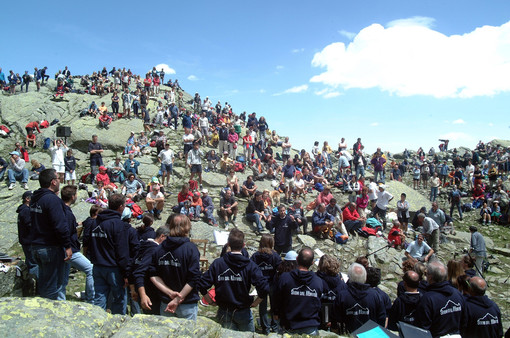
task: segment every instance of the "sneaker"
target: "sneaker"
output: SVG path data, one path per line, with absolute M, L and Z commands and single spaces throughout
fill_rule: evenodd
M 23 187 L 26 191 L 27 190 L 29 189 L 28 185 L 29 184 L 25 183 L 24 182 Z
M 230 223 L 226 222 L 224 223 L 225 229 L 226 230 L 228 230 L 229 224 Z
M 8 188 L 9 190 L 13 190 L 15 186 L 15 183 L 11 183 Z
M 200 190 L 203 190 L 203 186 L 204 185 L 200 184 Z

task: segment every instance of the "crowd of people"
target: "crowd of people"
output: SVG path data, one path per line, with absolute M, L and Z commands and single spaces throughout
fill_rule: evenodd
M 46 298 L 64 300 L 70 266 L 87 275 L 84 300 L 123 315 L 128 312 L 128 291 L 130 312 L 167 315 L 196 320 L 198 303 L 218 306 L 217 320 L 226 327 L 254 332 L 254 322 L 250 308 L 259 305 L 263 333 L 271 331 L 316 334 L 319 328 L 353 332 L 369 319 L 395 330 L 398 320 L 430 330 L 435 337 L 450 334 L 497 336 L 502 334 L 501 315 L 497 306 L 484 295 L 487 286 L 481 275 L 485 249 L 483 238 L 474 226 L 472 230 L 472 258 L 466 259 L 465 273 L 452 272 L 437 260 L 440 231 L 453 225 L 452 212 L 457 205 L 462 220 L 461 200 L 470 188 L 473 192 L 472 203 L 482 198 L 482 211 L 499 205 L 497 220 L 492 209 L 481 215 L 485 222 L 502 222 L 508 213 L 508 196 L 502 178 L 508 171 L 508 150 L 483 149 L 486 158 L 480 160 L 480 146 L 466 163 L 454 159 L 451 179 L 448 165 L 435 157 L 429 163 L 422 157 L 386 165 L 389 155 L 379 150 L 367 157 L 360 137 L 350 151 L 343 137 L 335 151 L 325 141 L 321 149 L 317 141 L 309 153 L 304 149 L 293 156 L 289 138 L 281 139 L 270 129 L 264 117 L 244 113 L 236 115 L 229 103 L 213 105 L 208 96 L 203 102 L 197 92 L 192 101 L 193 109 L 186 109 L 181 95 L 165 94 L 166 103 L 158 102 L 154 119 L 149 116 L 148 102 L 141 97 L 157 95 L 165 74 L 153 69 L 143 80 L 127 71 L 104 70 L 86 78 L 112 83 L 111 111 L 103 102 L 99 107 L 93 102 L 85 111 L 107 129 L 115 118 L 142 118 L 145 130 L 137 135 L 133 131 L 125 144 L 125 161 L 119 156 L 105 166 L 102 155 L 104 148 L 94 134 L 88 148 L 90 167 L 89 181 L 92 185 L 90 217 L 79 226 L 70 207 L 77 201 L 76 164 L 72 151 L 58 138 L 49 149 L 52 159 L 52 170 L 33 163 L 32 174 L 25 168 L 29 153 L 18 143 L 11 153 L 11 163 L 0 162 L 0 177 L 7 170 L 11 191 L 18 179 L 27 191 L 29 177 L 39 180 L 40 190 L 25 193 L 19 210 L 19 236 L 30 271 L 37 279 L 37 293 Z M 304 246 L 298 253 L 292 252 L 292 235 L 308 232 L 308 222 L 315 237 L 346 243 L 350 236 L 387 235 L 390 244 L 405 250 L 407 259 L 399 296 L 392 305 L 388 296 L 377 287 L 381 280 L 380 271 L 361 258 L 348 268 L 348 280 L 343 280 L 338 259 L 327 255 L 320 257 L 318 273 L 310 271 L 315 258 L 313 250 Z M 250 258 L 245 248 L 244 233 L 234 227 L 222 254 L 206 271 L 200 272 L 199 251 L 189 238 L 192 221 L 202 218 L 213 227 L 221 223 L 226 230 L 237 221 L 239 198 L 247 199 L 246 220 L 254 223 L 254 232 L 260 236 L 260 250 Z M 397 207 L 398 220 L 387 230 L 387 213 L 393 196 L 384 185 L 387 173 L 395 181 L 410 173 L 414 179 L 418 168 L 418 185 L 430 183 L 432 207 L 429 211 L 422 208 L 411 221 L 406 194 L 401 194 Z M 189 182 L 183 185 L 165 225 L 155 230 L 151 225 L 165 213 L 173 167 L 181 164 L 190 170 Z M 203 187 L 203 172 L 218 171 L 225 174 L 225 188 L 220 191 L 220 204 L 215 206 L 208 190 Z M 160 173 L 155 173 L 147 183 L 139 176 L 140 156 L 153 156 L 160 164 Z M 183 129 L 182 150 L 175 154 L 167 140 L 167 133 L 177 133 L 180 121 Z M 451 203 L 450 218 L 437 204 L 439 188 L 448 189 Z M 340 206 L 332 192 L 334 186 L 348 197 L 348 203 Z M 273 190 L 259 191 L 257 181 L 272 180 Z M 486 178 L 477 165 L 496 167 L 496 178 L 488 172 Z M 420 233 L 415 240 L 408 243 L 409 223 Z M 29 122 L 26 136 L 40 132 L 38 124 Z M 241 184 L 235 172 L 248 170 L 250 174 Z M 71 78 L 67 67 L 55 77 L 65 80 Z M 122 90 L 123 112 L 119 112 L 118 90 Z M 141 218 L 143 225 L 138 228 L 132 226 L 134 218 Z M 144 86 L 130 92 L 131 80 Z M 305 197 L 318 193 L 311 203 L 303 205 Z M 484 308 L 490 316 L 490 321 L 479 317 Z M 257 289 L 258 298 L 250 296 L 251 284 Z M 369 170 L 374 172 L 374 178 L 364 179 Z M 481 198 L 478 186 L 488 190 Z M 173 82 L 170 93 L 180 87 Z M 145 213 L 138 204 L 145 201 Z M 271 312 L 267 310 L 269 296 Z

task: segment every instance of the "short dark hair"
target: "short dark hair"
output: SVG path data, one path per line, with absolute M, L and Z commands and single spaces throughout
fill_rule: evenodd
M 57 177 L 55 169 L 51 168 L 42 171 L 39 175 L 39 183 L 41 188 L 48 188 L 51 186 L 51 182 L 53 179 L 57 179 Z
M 62 188 L 60 193 L 62 201 L 65 203 L 66 203 L 72 200 L 72 199 L 76 194 L 78 189 L 77 186 L 73 185 L 67 185 Z
M 366 282 L 368 284 L 372 287 L 375 287 L 379 285 L 381 281 L 381 269 L 373 267 L 367 267 L 366 270 L 367 275 Z
M 244 233 L 240 230 L 235 228 L 230 231 L 230 233 L 228 239 L 228 244 L 230 247 L 232 251 L 239 251 L 243 248 L 244 244 Z
M 160 226 L 156 231 L 156 239 L 164 235 L 168 237 L 170 235 L 170 231 L 168 227 L 165 224 L 164 226 Z
M 314 258 L 314 254 L 313 250 L 309 247 L 303 247 L 299 252 L 296 260 L 298 265 L 304 267 L 308 269 L 313 263 Z
M 108 202 L 108 206 L 110 210 L 114 210 L 117 211 L 121 206 L 125 204 L 126 199 L 124 195 L 120 194 L 115 194 L 111 195 Z

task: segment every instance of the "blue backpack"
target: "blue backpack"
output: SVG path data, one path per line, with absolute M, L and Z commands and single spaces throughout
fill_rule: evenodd
M 51 139 L 48 137 L 44 139 L 43 149 L 46 150 L 48 150 L 50 148 L 51 144 Z

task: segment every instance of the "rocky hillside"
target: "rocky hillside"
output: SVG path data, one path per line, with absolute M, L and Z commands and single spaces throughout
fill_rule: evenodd
M 51 164 L 49 152 L 41 150 L 42 140 L 47 137 L 54 138 L 57 126 L 71 126 L 72 136 L 66 141 L 73 150 L 78 162 L 77 172 L 79 177 L 89 171 L 87 148 L 92 135 L 97 134 L 105 149 L 103 156 L 105 164 L 121 154 L 131 130 L 138 134 L 143 128 L 140 119 L 114 121 L 109 130 L 98 129 L 96 118 L 88 117 L 79 118 L 79 113 L 94 100 L 98 104 L 104 100 L 109 107 L 111 95 L 102 98 L 85 94 L 66 94 L 64 101 L 54 101 L 51 90 L 55 83 L 51 81 L 38 92 L 31 91 L 13 96 L 0 95 L 0 122 L 13 130 L 13 135 L 0 141 L 0 156 L 7 158 L 16 141 L 24 141 L 25 126 L 28 122 L 45 119 L 49 121 L 60 120 L 57 124 L 44 130 L 38 137 L 38 148 L 29 150 L 31 159 L 35 158 L 50 168 Z M 510 323 L 510 263 L 508 243 L 510 232 L 508 228 L 492 225 L 480 229 L 485 237 L 490 254 L 491 271 L 486 275 L 490 285 L 489 293 L 502 309 L 505 331 Z M 353 237 L 344 245 L 339 245 L 329 240 L 321 240 L 305 235 L 296 235 L 293 242 L 295 251 L 306 245 L 333 255 L 341 261 L 343 270 L 357 257 L 377 250 L 386 246 L 386 239 L 372 237 L 368 239 Z M 17 243 L 16 208 L 20 204 L 23 191 L 19 184 L 10 192 L 4 184 L 0 188 L 0 195 L 3 211 L 0 215 L 0 251 L 22 256 L 22 251 Z M 391 248 L 382 250 L 370 257 L 371 264 L 382 269 L 383 281 L 381 287 L 393 300 L 396 296 L 396 285 L 401 278 L 403 252 Z M 443 242 L 440 247 L 439 258 L 445 262 L 462 254 L 462 249 L 469 247 L 468 225 L 479 223 L 478 210 L 466 214 L 464 221 L 455 223 L 456 235 L 443 235 Z M 424 206 L 430 208 L 427 190 L 413 190 L 411 179 L 408 174 L 402 182 L 387 181 L 388 190 L 397 197 L 404 191 L 414 211 Z M 174 166 L 174 176 L 163 214 L 163 221 L 155 221 L 154 228 L 161 225 L 171 212 L 171 206 L 177 203 L 177 194 L 182 184 L 188 181 L 189 174 L 182 160 L 177 160 Z M 192 237 L 198 239 L 209 239 L 206 256 L 211 261 L 218 256 L 221 248 L 214 243 L 213 228 L 205 223 L 199 221 L 193 223 Z M 16 269 L 12 268 L 6 273 L 0 275 L 0 296 L 21 296 L 23 286 L 16 274 Z M 240 198 L 240 214 L 235 225 L 245 232 L 248 250 L 253 253 L 258 246 L 259 237 L 254 234 L 255 227 L 242 217 L 248 200 Z M 219 204 L 219 191 L 226 183 L 224 174 L 209 172 L 204 174 L 204 187 L 208 188 L 215 203 Z M 158 174 L 159 167 L 153 153 L 137 159 L 141 162 L 139 169 L 141 178 L 147 181 Z M 68 299 L 75 299 L 74 292 L 83 290 L 85 281 L 83 273 L 75 273 L 68 287 Z M 176 131 L 165 128 L 171 147 L 176 153 L 182 150 L 182 129 Z M 79 222 L 88 216 L 90 204 L 80 201 L 72 208 Z M 114 321 L 110 321 L 119 334 L 141 319 L 136 317 L 121 325 Z M 0 300 L 0 311 L 4 320 L 19 320 L 15 315 L 8 319 L 4 310 L 11 300 Z M 202 316 L 213 318 L 216 311 L 213 307 L 200 307 L 199 312 Z M 347 195 L 336 189 L 332 191 L 341 206 L 347 201 Z M 255 182 L 260 189 L 272 189 L 270 180 Z M 69 304 L 77 311 L 89 312 L 85 304 Z M 446 193 L 442 192 L 439 197 L 440 207 L 447 208 Z M 316 192 L 306 196 L 305 205 L 315 198 Z M 80 200 L 89 197 L 84 190 L 79 190 Z M 38 189 L 37 181 L 29 181 L 29 188 Z M 247 177 L 247 172 L 238 174 L 241 183 Z M 149 107 L 154 111 L 156 100 L 151 100 Z M 44 317 L 56 315 L 45 310 Z M 12 331 L 8 326 L 9 332 L 16 336 L 19 331 Z M 16 304 L 23 306 L 23 300 L 16 300 Z M 97 328 L 90 328 L 90 333 L 97 333 Z M 185 102 L 192 97 L 185 93 Z M 40 309 L 48 309 L 44 302 Z M 14 325 L 19 322 L 12 322 L 4 325 Z M 396 198 L 390 207 L 395 207 Z M 393 156 L 398 159 L 401 153 Z M 409 237 L 415 236 L 412 230 Z M 29 307 L 35 304 L 24 303 Z M 138 220 L 133 226 L 139 226 Z

